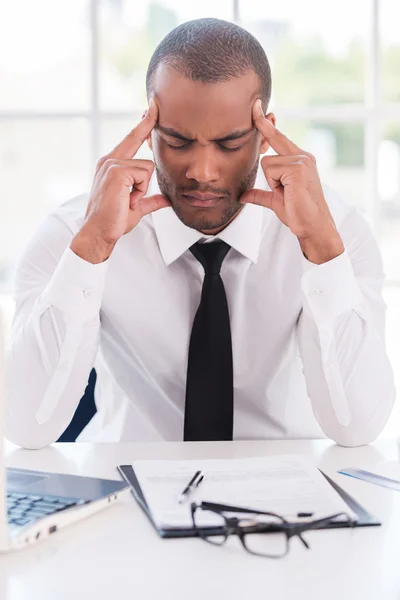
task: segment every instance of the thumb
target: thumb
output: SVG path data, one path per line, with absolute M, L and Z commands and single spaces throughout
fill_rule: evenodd
M 275 193 L 258 189 L 252 189 L 247 191 L 240 197 L 239 202 L 245 204 L 250 203 L 263 206 L 270 209 L 272 208 L 272 200 Z
M 146 196 L 142 197 L 139 202 L 141 212 L 143 216 L 156 211 L 162 208 L 170 207 L 171 204 L 167 197 L 161 194 L 154 194 L 156 195 Z

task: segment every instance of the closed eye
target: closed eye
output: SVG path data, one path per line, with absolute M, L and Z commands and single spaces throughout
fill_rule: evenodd
M 181 149 L 187 147 L 192 143 L 190 142 L 179 145 L 173 145 L 167 142 L 168 147 L 175 149 Z
M 234 152 L 239 150 L 243 147 L 242 146 L 234 147 L 229 148 L 220 144 L 221 149 L 223 149 L 225 151 Z
M 166 142 L 168 146 L 169 147 L 176 150 L 180 150 L 186 148 L 191 145 L 191 142 L 186 143 L 179 145 L 173 145 L 167 142 Z M 241 146 L 229 148 L 221 144 L 218 144 L 223 151 L 234 152 L 239 150 L 243 147 Z

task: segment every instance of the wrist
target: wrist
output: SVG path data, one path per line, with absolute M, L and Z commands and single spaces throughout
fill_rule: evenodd
M 315 264 L 322 264 L 330 261 L 342 254 L 345 250 L 344 243 L 335 227 L 333 225 L 333 230 L 328 232 L 315 235 L 298 238 L 301 249 L 306 259 Z
M 73 239 L 70 245 L 70 249 L 78 256 L 84 260 L 91 263 L 96 264 L 106 261 L 111 254 L 116 244 L 116 241 L 109 241 L 104 239 L 101 235 L 99 231 L 85 223 Z

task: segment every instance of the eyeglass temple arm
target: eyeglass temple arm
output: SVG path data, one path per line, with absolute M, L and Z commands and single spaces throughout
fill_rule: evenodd
M 305 531 L 317 528 L 321 525 L 329 522 L 335 519 L 340 516 L 346 516 L 348 519 L 348 523 L 352 526 L 353 522 L 346 513 L 338 513 L 333 515 L 313 521 L 309 521 L 305 523 L 297 523 L 293 524 L 293 530 L 296 535 Z
M 200 506 L 204 509 L 211 509 L 219 511 L 236 512 L 241 513 L 263 515 L 270 516 L 274 516 L 279 518 L 285 521 L 281 516 L 271 512 L 260 511 L 258 510 L 230 505 L 221 504 L 210 502 L 201 502 Z
M 323 524 L 328 523 L 339 516 L 345 515 L 349 520 L 348 522 L 350 526 L 354 526 L 354 521 L 350 519 L 346 513 L 338 513 L 331 516 L 301 524 L 294 523 L 290 524 L 293 527 L 288 535 L 290 537 L 297 536 L 306 548 L 309 549 L 310 547 L 306 540 L 303 538 L 302 533 L 314 529 Z
M 200 506 L 204 509 L 211 509 L 220 511 L 234 512 L 259 515 L 274 516 L 280 518 L 284 523 L 288 522 L 281 516 L 274 513 L 230 505 L 221 504 L 210 502 L 201 502 Z M 295 536 L 309 530 L 316 528 L 322 524 L 327 523 L 340 516 L 346 516 L 351 527 L 355 522 L 345 513 L 337 513 L 320 519 L 303 523 L 295 523 L 291 524 L 293 527 L 293 532 Z M 307 546 L 307 543 L 302 539 L 303 544 Z

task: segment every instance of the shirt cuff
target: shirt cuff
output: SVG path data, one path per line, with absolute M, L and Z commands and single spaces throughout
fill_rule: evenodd
M 54 306 L 63 312 L 69 314 L 85 322 L 98 315 L 101 305 L 105 282 L 105 277 L 108 266 L 108 261 L 97 264 L 87 262 L 74 253 L 71 249 L 67 247 L 49 283 L 39 299 L 39 307 L 44 308 Z
M 338 316 L 348 311 L 353 310 L 362 299 L 362 295 L 346 250 L 340 256 L 320 265 L 312 263 L 303 256 L 303 265 L 304 271 L 301 283 L 303 294 L 303 301 L 305 309 L 317 324 L 332 324 Z

